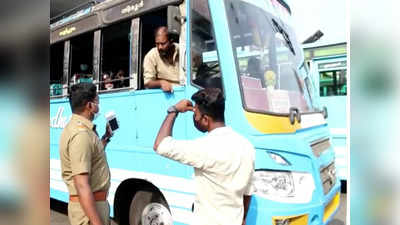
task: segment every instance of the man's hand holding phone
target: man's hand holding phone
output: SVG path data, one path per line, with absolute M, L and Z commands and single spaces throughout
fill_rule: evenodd
M 105 117 L 107 121 L 106 126 L 106 131 L 102 138 L 103 143 L 104 147 L 110 140 L 110 139 L 113 135 L 114 131 L 118 129 L 119 128 L 119 124 L 117 120 L 115 112 L 111 111 L 107 113 L 106 113 Z
M 102 136 L 101 141 L 102 141 L 104 146 L 106 146 L 106 144 L 111 140 L 109 139 L 113 136 L 113 132 L 109 123 L 107 121 L 106 126 L 106 130 L 104 135 Z

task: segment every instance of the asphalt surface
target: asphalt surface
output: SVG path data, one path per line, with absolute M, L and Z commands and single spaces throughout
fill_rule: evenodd
M 70 225 L 68 220 L 67 213 L 67 205 L 64 203 L 52 199 L 51 201 L 50 208 L 51 225 Z M 334 218 L 329 224 L 330 225 L 346 225 L 346 220 L 347 198 L 347 194 L 342 194 L 341 197 L 339 209 Z M 118 225 L 113 220 L 111 225 Z

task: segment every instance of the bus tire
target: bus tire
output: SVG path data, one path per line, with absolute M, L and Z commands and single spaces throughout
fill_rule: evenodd
M 164 225 L 173 225 L 172 215 L 171 214 L 167 203 L 163 196 L 158 191 L 144 190 L 138 190 L 134 196 L 131 202 L 129 213 L 129 225 L 149 225 L 153 224 Z

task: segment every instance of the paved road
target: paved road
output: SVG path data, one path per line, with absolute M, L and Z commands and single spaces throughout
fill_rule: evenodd
M 69 225 L 67 214 L 67 211 L 66 204 L 53 200 L 51 200 L 51 225 Z M 341 198 L 341 202 L 338 213 L 336 214 L 334 218 L 330 223 L 329 225 L 345 225 L 346 223 L 346 217 L 347 199 L 347 195 L 342 193 Z M 113 220 L 112 225 L 117 225 Z

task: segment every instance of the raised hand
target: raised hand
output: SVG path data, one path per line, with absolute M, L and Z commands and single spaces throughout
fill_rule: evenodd
M 180 101 L 179 101 L 175 106 L 178 111 L 181 112 L 193 111 L 194 108 L 192 102 L 190 100 L 184 99 Z

